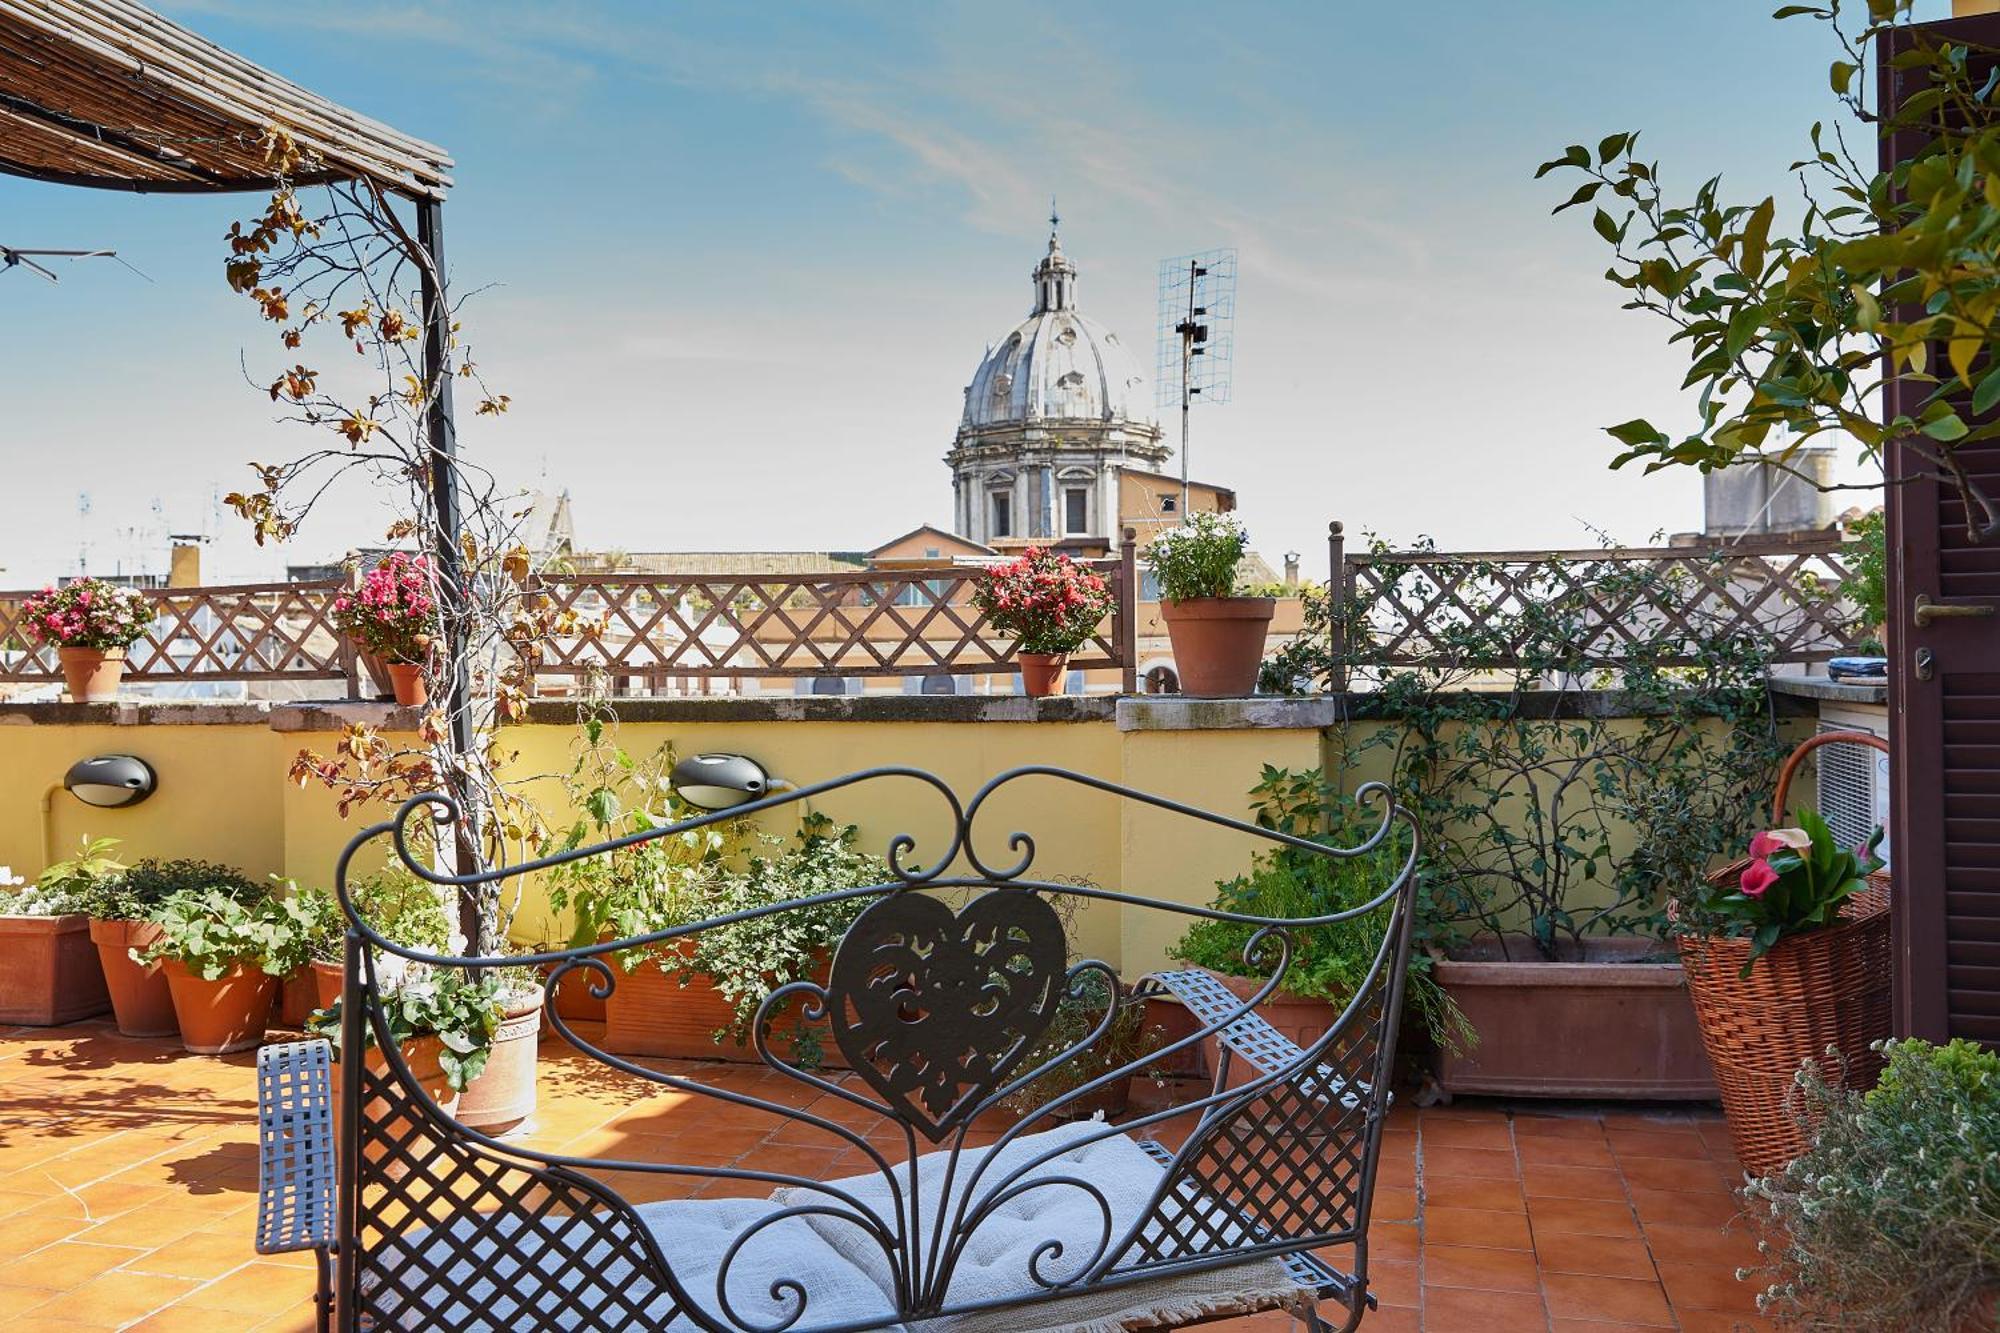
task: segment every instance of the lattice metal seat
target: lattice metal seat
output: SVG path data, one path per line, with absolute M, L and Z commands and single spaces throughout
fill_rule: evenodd
M 259 1191 L 255 1249 L 261 1254 L 314 1250 L 318 1260 L 320 1326 L 325 1329 L 331 1316 L 330 1253 L 336 1239 L 334 1132 L 331 1083 L 331 1047 L 324 1039 L 263 1046 L 258 1053 Z

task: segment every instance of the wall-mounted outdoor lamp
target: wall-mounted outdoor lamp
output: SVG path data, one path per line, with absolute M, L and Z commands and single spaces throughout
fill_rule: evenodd
M 132 755 L 115 754 L 98 756 L 78 761 L 65 773 L 63 787 L 82 802 L 95 807 L 112 808 L 137 804 L 153 794 L 157 784 L 157 776 L 154 769 L 142 759 Z
M 760 764 L 744 756 L 725 753 L 704 753 L 687 757 L 676 764 L 669 779 L 673 789 L 688 804 L 707 811 L 725 810 L 775 793 L 793 789 L 793 784 L 770 776 Z

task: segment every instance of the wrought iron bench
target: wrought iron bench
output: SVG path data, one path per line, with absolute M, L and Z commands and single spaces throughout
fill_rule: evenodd
M 261 1182 L 258 1249 L 315 1251 L 320 1261 L 321 1323 L 349 1330 L 739 1330 L 828 1333 L 881 1328 L 939 1333 L 1166 1328 L 1280 1308 L 1320 1331 L 1319 1302 L 1340 1307 L 1339 1327 L 1354 1330 L 1369 1309 L 1367 1229 L 1410 944 L 1417 834 L 1407 814 L 1380 785 L 1359 793 L 1382 817 L 1361 846 L 1332 848 L 1061 769 L 1036 766 L 1000 774 L 964 803 L 941 781 L 916 769 L 872 769 L 607 843 L 480 875 L 440 876 L 410 857 L 404 827 L 413 817 L 456 818 L 443 797 L 419 797 L 348 844 L 335 883 L 348 915 L 341 1114 L 335 1116 L 326 1043 L 270 1046 L 260 1053 Z M 846 899 L 865 903 L 835 949 L 827 982 L 791 982 L 764 1000 L 754 1044 L 764 1063 L 811 1094 L 803 1107 L 740 1092 L 741 1080 L 662 1071 L 603 1051 L 555 1012 L 550 1023 L 593 1060 L 736 1115 L 778 1117 L 820 1134 L 870 1167 L 856 1177 L 826 1182 L 778 1171 L 566 1156 L 497 1140 L 444 1116 L 388 1041 L 376 970 L 386 958 L 473 969 L 541 963 L 608 996 L 621 977 L 606 955 L 743 919 L 743 914 L 579 949 L 503 959 L 444 958 L 394 946 L 352 911 L 346 870 L 364 843 L 388 836 L 411 869 L 438 884 L 482 884 L 868 782 L 923 783 L 951 812 L 949 843 L 916 867 L 907 835 L 889 844 L 890 879 L 755 910 L 752 917 Z M 1035 878 L 1033 838 L 1011 833 L 1012 864 L 988 863 L 973 832 L 995 791 L 1027 781 L 1077 785 L 1316 855 L 1384 861 L 1380 891 L 1342 912 L 1304 919 L 1249 917 L 1079 882 Z M 1246 957 L 1268 978 L 1245 1000 L 1198 970 L 1159 973 L 1121 991 L 1105 962 L 1072 960 L 1055 900 L 1062 896 L 1251 926 Z M 1255 1013 L 1285 973 L 1295 934 L 1365 917 L 1383 927 L 1371 969 L 1330 1030 L 1301 1048 Z M 1048 1101 L 980 1147 L 967 1141 L 974 1120 L 1104 1037 L 1121 1007 L 1171 995 L 1189 1010 L 1196 1030 Z M 1124 1121 L 1059 1121 L 1065 1107 L 1207 1039 L 1218 1050 L 1212 1083 L 1183 1101 Z M 853 1072 L 840 1078 L 798 1066 L 772 1050 L 764 1022 L 792 1005 L 829 1032 Z M 1090 1034 L 1032 1069 L 1024 1066 L 1063 998 L 1108 980 L 1113 999 Z M 741 1182 L 725 1197 L 629 1204 L 605 1173 Z M 365 1022 L 387 1057 L 363 1060 Z

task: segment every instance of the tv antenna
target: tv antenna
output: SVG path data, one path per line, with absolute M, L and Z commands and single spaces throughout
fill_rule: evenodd
M 1181 515 L 1184 523 L 1189 513 L 1190 408 L 1196 400 L 1219 405 L 1229 402 L 1232 382 L 1234 309 L 1237 273 L 1237 250 L 1231 246 L 1163 260 L 1160 266 L 1156 387 L 1162 412 L 1178 407 L 1181 426 Z
M 107 249 L 85 250 L 63 249 L 19 249 L 0 245 L 0 273 L 22 266 L 32 270 L 52 283 L 59 283 L 59 276 L 53 269 L 37 261 L 42 258 L 82 259 L 87 258 L 111 258 L 134 273 L 151 282 L 150 277 L 118 256 L 116 251 Z

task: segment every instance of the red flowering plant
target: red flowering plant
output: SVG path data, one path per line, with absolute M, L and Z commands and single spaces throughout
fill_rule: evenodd
M 974 586 L 971 600 L 995 628 L 1015 639 L 1023 652 L 1042 654 L 1068 654 L 1088 640 L 1113 606 L 1114 599 L 1105 579 L 1062 554 L 1042 547 L 1029 547 L 1020 558 L 988 568 Z
M 437 632 L 438 607 L 431 563 L 427 556 L 396 552 L 364 575 L 358 588 L 335 597 L 332 610 L 335 625 L 365 650 L 397 663 L 422 663 Z
M 1784 937 L 1836 923 L 1844 902 L 1866 886 L 1866 876 L 1885 865 L 1877 853 L 1884 833 L 1879 827 L 1867 841 L 1849 851 L 1840 847 L 1825 822 L 1811 810 L 1798 813 L 1798 826 L 1757 833 L 1750 843 L 1748 863 L 1739 871 L 1714 877 L 1682 925 L 1712 926 L 1733 935 L 1750 937 L 1750 951 L 1744 972 Z
M 141 592 L 94 578 L 83 578 L 59 587 L 47 587 L 23 601 L 21 622 L 43 646 L 120 650 L 139 640 L 156 618 L 155 608 Z

